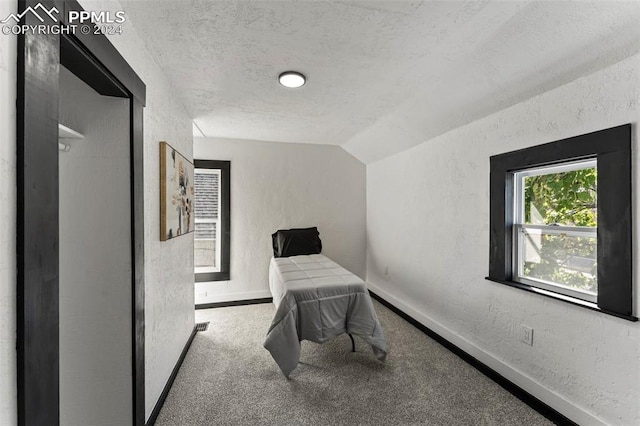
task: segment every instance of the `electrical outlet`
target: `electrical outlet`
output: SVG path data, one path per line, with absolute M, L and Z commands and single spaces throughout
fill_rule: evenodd
M 520 340 L 525 343 L 532 346 L 533 344 L 533 332 L 534 330 L 530 327 L 525 325 L 521 325 L 520 328 Z
M 388 269 L 388 268 L 386 265 L 384 268 L 384 275 L 387 276 L 389 272 Z

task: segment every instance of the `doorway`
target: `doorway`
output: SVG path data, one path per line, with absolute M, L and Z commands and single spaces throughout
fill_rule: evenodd
M 132 389 L 131 336 L 131 282 L 132 268 L 131 257 L 129 121 L 129 102 L 125 98 L 102 96 L 64 67 L 59 68 L 59 233 L 60 421 L 62 425 L 101 424 L 129 424 L 131 420 Z
M 59 425 L 61 418 L 61 393 L 69 390 L 69 380 L 60 377 L 73 369 L 91 369 L 76 363 L 104 356 L 108 362 L 99 364 L 113 369 L 109 362 L 127 364 L 124 380 L 128 380 L 124 418 L 129 425 L 144 425 L 144 263 L 143 146 L 143 111 L 146 90 L 144 84 L 104 35 L 92 33 L 85 35 L 25 34 L 18 36 L 17 175 L 18 193 L 17 230 L 18 284 L 17 289 L 18 425 Z M 71 114 L 69 103 L 60 92 L 77 80 L 94 92 L 91 96 L 109 97 L 116 103 L 125 122 L 117 147 L 108 148 L 108 140 L 93 147 L 98 151 L 72 163 L 72 156 L 82 157 L 90 147 L 62 139 L 63 146 L 59 145 L 59 119 Z M 116 354 L 97 353 L 96 348 L 105 342 L 82 346 L 78 331 L 100 333 L 99 326 L 92 323 L 78 324 L 100 309 L 99 301 L 81 293 L 89 288 L 99 293 L 118 290 L 110 295 L 126 301 L 121 313 L 127 319 L 109 325 L 123 352 Z M 110 214 L 100 195 L 117 192 L 109 183 L 118 187 L 118 222 L 92 221 L 78 213 L 98 215 L 91 220 Z M 83 243 L 76 229 L 81 223 L 87 229 L 104 226 L 118 236 L 118 242 L 109 242 L 110 234 L 101 229 L 90 236 L 104 241 L 91 241 L 93 250 L 79 250 Z M 92 183 L 100 181 L 100 191 L 80 197 L 74 195 L 79 188 L 75 166 L 92 175 Z M 54 2 L 60 12 L 59 21 L 50 25 L 66 24 L 69 10 L 83 11 L 77 2 Z M 107 163 L 91 168 L 91 159 L 97 164 L 117 157 L 119 173 L 107 172 Z M 108 252 L 111 259 L 105 259 L 99 242 L 116 245 L 123 253 Z M 74 205 L 91 201 L 86 197 L 95 197 L 96 210 L 74 209 Z M 38 1 L 19 1 L 19 12 L 35 7 Z M 33 14 L 24 14 L 25 25 L 42 25 Z M 99 282 L 100 268 L 110 269 L 109 283 Z M 110 386 L 104 382 L 82 376 L 95 387 Z M 91 273 L 94 283 L 79 274 L 83 269 Z M 100 420 L 100 410 L 94 412 L 93 424 Z M 79 311 L 60 311 L 70 306 Z M 113 300 L 107 297 L 108 305 L 114 308 Z M 75 340 L 76 345 L 66 345 Z

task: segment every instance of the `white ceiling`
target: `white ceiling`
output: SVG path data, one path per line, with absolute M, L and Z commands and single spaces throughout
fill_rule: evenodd
M 273 141 L 340 145 L 366 164 L 433 138 L 447 131 L 595 71 L 640 51 L 640 1 L 631 1 L 379 1 L 158 1 L 120 0 L 126 14 L 182 98 L 196 125 L 206 136 Z M 285 89 L 276 81 L 279 72 L 293 69 L 308 75 L 307 84 L 299 89 Z

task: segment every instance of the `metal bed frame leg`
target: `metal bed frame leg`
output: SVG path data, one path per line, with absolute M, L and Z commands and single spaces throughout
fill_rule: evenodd
M 355 347 L 355 342 L 353 337 L 349 332 L 348 334 L 351 340 L 352 346 L 352 352 L 356 352 Z

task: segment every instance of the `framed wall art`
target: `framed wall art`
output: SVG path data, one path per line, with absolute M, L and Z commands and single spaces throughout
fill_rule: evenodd
M 194 218 L 194 165 L 167 143 L 160 141 L 160 213 L 161 217 L 160 224 L 160 240 L 165 241 L 194 231 L 195 227 Z

